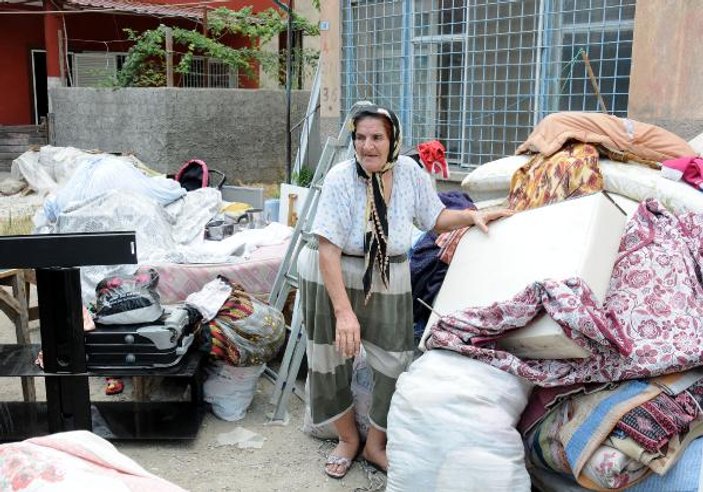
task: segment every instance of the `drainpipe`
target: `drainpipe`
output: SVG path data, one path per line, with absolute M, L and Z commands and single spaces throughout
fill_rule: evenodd
M 59 41 L 61 34 L 60 19 L 59 15 L 48 13 L 44 15 L 44 37 L 46 56 L 47 88 L 50 89 L 56 87 L 60 87 L 64 85 L 61 76 L 61 70 L 62 62 L 60 52 L 62 51 L 59 46 Z M 44 0 L 44 9 L 48 11 L 56 10 L 49 0 Z M 51 103 L 51 99 L 49 96 L 49 112 L 52 112 Z
M 292 86 L 292 56 L 293 34 L 293 17 L 294 7 L 293 0 L 288 0 L 288 11 L 286 63 L 286 154 L 285 158 L 286 168 L 286 183 L 292 183 L 292 145 L 291 124 Z

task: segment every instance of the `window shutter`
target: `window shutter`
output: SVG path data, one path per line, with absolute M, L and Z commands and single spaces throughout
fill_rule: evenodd
M 74 86 L 79 87 L 99 87 L 103 85 L 112 77 L 116 74 L 117 60 L 118 53 L 114 53 L 101 52 L 99 53 L 78 53 L 74 55 Z

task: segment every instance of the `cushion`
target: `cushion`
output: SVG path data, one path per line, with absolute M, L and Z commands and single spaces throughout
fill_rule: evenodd
M 525 164 L 530 160 L 530 156 L 520 155 L 506 157 L 486 163 L 480 166 L 467 175 L 462 182 L 462 188 L 466 190 L 473 201 L 481 201 L 505 197 L 508 193 L 513 173 Z
M 669 159 L 694 155 L 694 151 L 686 141 L 674 134 L 660 127 L 628 119 L 600 113 L 572 112 L 561 112 L 548 115 L 536 126 L 525 142 L 518 147 L 516 154 L 531 152 L 538 152 L 548 156 L 559 150 L 567 140 L 573 139 L 583 142 L 600 144 L 612 150 L 630 153 L 644 160 L 660 162 Z
M 601 159 L 599 164 L 604 180 L 605 190 L 622 195 L 639 202 L 649 198 L 656 198 L 669 210 L 677 214 L 686 211 L 703 213 L 703 193 L 682 181 L 673 181 L 662 176 L 660 171 L 655 170 L 634 164 L 627 164 Z

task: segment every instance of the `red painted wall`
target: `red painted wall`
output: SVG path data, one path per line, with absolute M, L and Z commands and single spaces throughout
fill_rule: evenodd
M 44 49 L 43 26 L 42 15 L 23 15 L 21 16 L 2 16 L 0 30 L 0 57 L 2 69 L 0 69 L 0 124 L 10 125 L 31 124 L 33 106 L 32 97 L 31 61 L 30 49 Z
M 2 65 L 0 72 L 0 125 L 19 125 L 32 123 L 33 104 L 31 60 L 30 49 L 44 49 L 44 27 L 42 15 L 21 15 L 13 16 L 5 15 L 0 18 L 0 58 Z M 141 31 L 157 27 L 161 23 L 191 29 L 199 29 L 201 24 L 195 20 L 179 19 L 161 19 L 153 17 L 108 13 L 102 14 L 69 14 L 64 16 L 68 41 L 68 50 L 72 52 L 93 51 L 114 51 L 125 52 L 131 44 L 118 41 L 127 39 L 123 29 L 128 27 L 137 31 Z M 276 6 L 272 0 L 231 0 L 227 3 L 217 4 L 236 10 L 249 4 L 258 12 Z M 232 47 L 240 47 L 245 45 L 245 40 L 229 36 L 221 40 Z M 258 86 L 257 81 L 241 77 L 239 87 L 254 88 Z M 183 3 L 182 0 L 163 0 L 158 3 Z

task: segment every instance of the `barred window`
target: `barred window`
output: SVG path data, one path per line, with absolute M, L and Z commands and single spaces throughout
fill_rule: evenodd
M 404 129 L 406 147 L 435 137 L 444 143 L 450 163 L 471 167 L 514 152 L 515 147 L 526 138 L 533 126 L 547 114 L 563 110 L 599 111 L 601 107 L 587 72 L 584 54 L 588 57 L 604 105 L 610 114 L 626 115 L 634 20 L 635 0 L 562 0 L 419 0 L 407 1 L 357 0 L 345 5 L 343 15 L 343 52 L 342 105 L 347 111 L 357 100 L 371 100 L 397 111 Z

